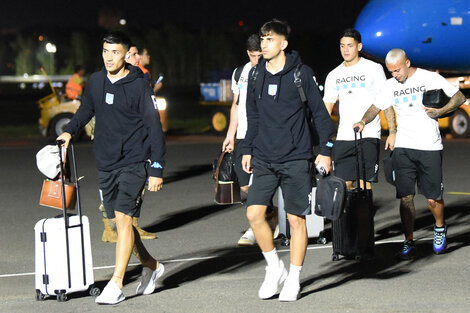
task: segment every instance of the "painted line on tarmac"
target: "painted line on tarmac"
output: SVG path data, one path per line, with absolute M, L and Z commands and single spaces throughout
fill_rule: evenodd
M 470 197 L 470 192 L 447 192 L 447 194 L 454 195 L 469 195 Z
M 220 258 L 220 255 L 211 255 L 209 256 L 199 257 L 187 258 L 168 260 L 161 260 L 161 263 L 165 264 L 168 263 L 183 263 L 197 261 L 213 259 Z M 33 271 L 28 273 L 4 274 L 0 274 L 0 278 L 7 278 L 25 276 L 34 276 L 35 274 Z M 326 244 L 324 245 L 307 246 L 307 250 L 317 250 L 330 248 L 333 246 L 330 244 Z M 378 241 L 374 244 L 378 245 L 392 243 L 401 243 L 404 241 L 401 239 L 394 239 L 392 240 L 384 240 Z M 108 266 L 104 266 L 94 267 L 94 270 L 110 269 L 115 267 L 113 264 Z M 282 249 L 278 250 L 278 253 L 286 253 L 291 250 L 287 249 Z M 260 252 L 255 252 L 251 253 L 239 254 L 236 256 L 250 255 L 257 254 Z M 129 263 L 128 267 L 129 266 L 139 266 L 141 263 Z M 418 241 L 427 240 L 432 240 L 432 238 L 422 238 Z

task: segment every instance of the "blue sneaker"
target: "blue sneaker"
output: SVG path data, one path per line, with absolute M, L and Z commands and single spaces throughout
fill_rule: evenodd
M 438 227 L 434 226 L 434 232 L 433 249 L 435 254 L 441 254 L 445 252 L 447 248 L 447 242 L 446 238 L 447 228 L 445 223 L 443 227 Z
M 417 249 L 415 245 L 413 240 L 405 240 L 403 243 L 403 248 L 399 251 L 398 256 L 403 260 L 410 260 L 415 258 L 416 256 L 416 251 Z

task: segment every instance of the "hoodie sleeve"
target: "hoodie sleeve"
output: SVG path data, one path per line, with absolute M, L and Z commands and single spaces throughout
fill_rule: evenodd
M 163 169 L 165 164 L 164 157 L 165 159 L 166 149 L 165 140 L 157 104 L 157 100 L 151 89 L 148 85 L 143 86 L 144 90 L 142 94 L 141 103 L 140 103 L 143 121 L 149 135 L 151 153 L 150 158 L 150 162 L 149 176 L 156 177 L 163 177 Z
M 319 145 L 321 155 L 330 156 L 333 145 L 332 139 L 335 134 L 335 128 L 330 116 L 324 104 L 312 69 L 307 66 L 303 66 L 301 72 L 302 85 L 305 90 L 306 96 L 308 101 L 308 105 L 312 113 L 316 130 L 319 136 L 320 146 Z
M 76 135 L 91 119 L 95 115 L 94 104 L 92 94 L 94 82 L 97 78 L 96 74 L 90 77 L 89 83 L 87 88 L 85 88 L 84 95 L 82 96 L 81 103 L 78 109 L 69 123 L 64 127 L 64 131 L 72 135 Z
M 256 103 L 256 98 L 254 90 L 254 84 L 257 82 L 251 78 L 254 70 L 256 70 L 256 66 L 250 70 L 248 77 L 247 96 L 246 102 L 247 122 L 248 126 L 247 131 L 245 137 L 243 141 L 242 152 L 243 155 L 252 155 L 253 146 L 253 142 L 256 137 L 258 133 L 259 114 L 258 109 Z

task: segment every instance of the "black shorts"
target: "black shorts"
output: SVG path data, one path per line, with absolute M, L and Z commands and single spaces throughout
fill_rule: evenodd
M 264 205 L 269 206 L 272 202 L 272 198 L 279 185 L 282 189 L 286 212 L 300 216 L 310 214 L 311 209 L 312 173 L 313 166 L 311 161 L 305 160 L 301 160 L 291 161 L 279 164 L 277 163 L 269 163 L 253 158 L 251 164 L 253 168 L 252 181 L 249 190 L 247 202 L 247 206 L 254 205 Z
M 100 191 L 106 211 L 107 217 L 111 219 L 115 217 L 114 211 L 118 211 L 133 217 L 140 213 L 140 204 L 142 191 L 148 178 L 148 162 L 140 162 L 107 172 L 103 171 L 99 171 L 98 174 L 99 185 Z
M 235 142 L 235 170 L 239 184 L 241 187 L 249 185 L 250 175 L 242 169 L 242 160 L 243 156 L 241 146 L 242 148 L 243 143 L 243 139 L 237 139 Z
M 404 148 L 395 148 L 392 157 L 392 163 L 395 171 L 396 193 L 396 198 L 402 198 L 411 195 L 415 195 L 415 184 L 417 183 L 419 193 L 423 195 L 427 199 L 438 200 L 442 200 L 443 192 L 442 169 L 442 150 L 434 151 L 427 151 Z
M 339 177 L 347 181 L 357 181 L 356 164 L 356 158 L 355 141 L 336 141 L 333 148 L 333 169 L 335 176 Z M 373 138 L 364 138 L 361 142 L 365 157 L 366 177 L 367 177 L 366 181 L 371 182 L 378 182 L 379 156 L 379 150 L 380 148 L 379 139 Z M 360 178 L 363 179 L 363 173 L 361 159 L 359 159 Z M 361 148 L 358 144 L 359 156 L 361 153 Z

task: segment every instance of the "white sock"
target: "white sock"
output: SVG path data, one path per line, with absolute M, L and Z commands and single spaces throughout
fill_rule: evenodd
M 274 266 L 279 267 L 280 260 L 279 259 L 276 248 L 275 247 L 272 251 L 266 252 L 262 252 L 264 257 L 266 261 L 268 266 Z
M 300 283 L 300 274 L 302 267 L 303 266 L 296 266 L 292 264 L 290 264 L 290 267 L 288 277 L 289 281 L 295 283 Z

